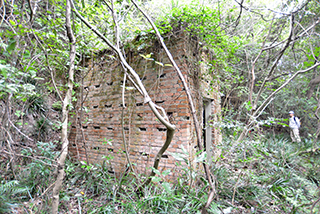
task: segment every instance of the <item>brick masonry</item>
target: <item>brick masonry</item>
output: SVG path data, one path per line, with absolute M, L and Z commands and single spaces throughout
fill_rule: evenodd
M 127 151 L 124 145 L 122 134 L 121 118 L 122 112 L 122 102 L 121 95 L 124 72 L 120 63 L 111 55 L 106 53 L 96 59 L 97 63 L 92 60 L 88 63 L 88 73 L 84 81 L 85 99 L 83 106 L 90 111 L 83 115 L 82 130 L 74 119 L 69 137 L 70 143 L 70 156 L 86 161 L 87 157 L 90 163 L 100 163 L 104 161 L 111 167 L 109 171 L 118 174 L 125 171 L 128 163 L 125 152 L 127 152 L 138 174 L 149 174 L 152 165 L 156 155 L 165 141 L 166 129 L 156 118 L 147 104 L 143 104 L 143 98 L 128 80 L 126 82 L 125 107 L 123 114 L 125 139 L 128 146 Z M 171 121 L 177 128 L 172 142 L 160 161 L 159 170 L 172 170 L 171 178 L 178 174 L 185 165 L 177 166 L 178 161 L 174 159 L 171 153 L 182 153 L 182 145 L 189 153 L 187 158 L 192 161 L 196 152 L 196 138 L 191 114 L 189 110 L 188 101 L 181 82 L 162 49 L 156 42 L 151 42 L 150 47 L 138 52 L 127 50 L 126 54 L 129 63 L 139 75 L 151 98 L 155 103 L 165 109 Z M 210 86 L 200 82 L 203 68 L 197 63 L 202 58 L 195 41 L 179 31 L 174 38 L 166 40 L 167 45 L 184 75 L 192 92 L 199 120 L 202 121 L 202 99 L 205 88 Z M 220 107 L 217 90 L 213 90 L 210 96 L 214 101 L 213 109 L 215 114 L 219 113 Z M 213 129 L 214 139 L 220 139 L 220 132 Z M 147 54 L 151 54 L 151 61 L 144 58 Z

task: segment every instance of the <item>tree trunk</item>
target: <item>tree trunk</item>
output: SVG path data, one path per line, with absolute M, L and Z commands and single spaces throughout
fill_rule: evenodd
M 68 75 L 68 82 L 67 84 L 68 88 L 65 97 L 63 101 L 63 106 L 62 110 L 63 116 L 62 123 L 61 140 L 62 144 L 60 157 L 58 158 L 57 165 L 58 165 L 57 170 L 57 176 L 54 188 L 53 187 L 53 192 L 52 213 L 54 214 L 58 213 L 59 199 L 59 194 L 63 181 L 65 174 L 64 170 L 65 162 L 68 152 L 68 146 L 69 142 L 67 138 L 68 121 L 68 117 L 69 109 L 71 104 L 71 100 L 73 87 L 74 65 L 75 53 L 76 50 L 75 45 L 75 40 L 71 26 L 71 19 L 70 21 L 71 13 L 71 9 L 69 0 L 66 0 L 66 25 L 67 35 L 69 39 L 70 45 L 70 54 L 69 59 L 70 65 Z

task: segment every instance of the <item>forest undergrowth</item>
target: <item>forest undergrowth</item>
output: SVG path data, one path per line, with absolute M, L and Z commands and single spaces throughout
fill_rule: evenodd
M 214 214 L 233 213 L 320 213 L 320 203 L 316 203 L 320 196 L 320 153 L 319 149 L 320 143 L 314 144 L 312 140 L 305 139 L 300 143 L 294 143 L 282 136 L 268 137 L 255 136 L 241 143 L 237 143 L 231 138 L 223 141 L 222 145 L 217 146 L 221 149 L 221 155 L 211 167 L 211 172 L 215 175 L 217 192 L 214 200 L 211 205 L 209 212 Z M 135 191 L 140 181 L 130 173 L 116 177 L 108 172 L 108 160 L 101 165 L 87 165 L 83 162 L 73 162 L 69 160 L 66 166 L 66 179 L 61 194 L 60 213 L 200 213 L 201 208 L 205 205 L 208 195 L 208 185 L 203 172 L 184 169 L 181 176 L 169 183 L 164 178 L 171 172 L 165 171 L 161 173 L 157 171 L 157 176 L 152 179 L 153 183 L 139 196 Z M 29 148 L 21 151 L 24 156 L 41 157 L 32 159 L 23 157 L 19 159 L 20 165 L 15 170 L 13 174 L 6 171 L 8 162 L 1 161 L 0 208 L 0 213 L 46 213 L 50 212 L 51 201 L 49 188 L 54 181 L 51 165 L 56 154 L 54 143 L 38 143 L 37 148 L 33 150 Z M 182 156 L 176 156 L 178 165 L 185 160 L 190 167 L 190 162 Z

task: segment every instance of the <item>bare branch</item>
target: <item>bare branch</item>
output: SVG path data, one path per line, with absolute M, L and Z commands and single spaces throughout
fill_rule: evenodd
M 273 23 L 273 19 L 272 22 L 271 22 L 268 34 L 262 44 L 262 46 L 259 53 L 253 62 L 252 65 L 251 71 L 252 75 L 250 90 L 249 95 L 249 100 L 251 104 L 253 104 L 252 101 L 252 96 L 254 88 L 255 78 L 255 66 L 257 61 L 260 57 L 264 50 L 264 48 L 265 44 L 271 33 Z M 254 105 L 252 109 L 255 109 L 256 108 Z
M 137 179 L 138 177 L 134 169 L 131 161 L 130 158 L 129 154 L 130 154 L 128 149 L 128 145 L 126 141 L 124 129 L 124 111 L 126 107 L 125 102 L 125 95 L 124 97 L 125 91 L 125 84 L 127 75 L 125 73 L 124 76 L 122 88 L 122 107 L 121 120 L 122 136 L 125 149 L 125 154 L 130 167 L 130 169 L 134 174 L 136 177 Z
M 268 74 L 265 78 L 258 92 L 255 100 L 253 106 L 256 107 L 262 93 L 264 89 L 264 87 L 266 83 L 269 79 L 273 73 L 275 69 L 278 64 L 279 61 L 282 57 L 288 47 L 289 47 L 290 43 L 293 39 L 292 40 L 293 34 L 293 30 L 294 20 L 293 22 L 294 17 L 292 14 L 290 21 L 290 26 L 289 35 L 286 43 L 279 53 L 279 54 L 277 58 L 274 62 Z M 254 108 L 253 110 L 255 110 Z
M 155 115 L 163 125 L 165 125 L 168 129 L 173 130 L 175 130 L 175 126 L 171 124 L 170 123 L 170 122 L 165 120 L 157 110 L 154 103 L 153 103 L 141 81 L 139 76 L 129 64 L 128 64 L 120 50 L 114 45 L 102 34 L 83 17 L 77 10 L 74 5 L 73 1 L 71 0 L 70 2 L 75 13 L 85 24 L 89 28 L 100 38 L 105 42 L 106 42 L 109 47 L 114 51 L 115 51 L 124 67 L 126 67 L 126 68 L 134 78 L 136 82 L 136 84 L 139 88 L 143 94 L 144 98 L 144 103 L 148 103 L 149 106 L 152 110 Z
M 240 11 L 238 16 L 235 22 L 235 29 L 237 27 L 240 22 L 240 20 L 242 13 L 243 9 L 242 11 L 243 7 L 242 5 L 244 1 L 245 0 L 241 0 L 241 3 L 239 3 L 240 7 Z
M 203 148 L 201 140 L 201 136 L 200 127 L 198 119 L 196 115 L 196 111 L 194 106 L 193 101 L 190 90 L 182 73 L 173 58 L 170 52 L 165 44 L 163 39 L 160 33 L 155 25 L 151 19 L 138 5 L 134 0 L 131 0 L 132 2 L 135 6 L 144 16 L 148 21 L 156 33 L 157 36 L 169 59 L 176 71 L 182 83 L 186 93 L 190 110 L 193 117 L 194 124 L 197 137 L 197 141 L 200 151 L 203 151 Z M 211 192 L 209 195 L 212 197 L 209 197 L 207 202 L 204 208 L 205 209 L 209 208 L 210 204 L 213 199 L 213 194 L 214 196 L 216 192 L 213 180 L 213 176 L 210 173 L 209 166 L 205 163 L 203 163 L 206 174 L 209 184 L 211 188 Z
M 297 71 L 296 73 L 278 88 L 268 96 L 260 106 L 254 113 L 253 116 L 257 115 L 267 102 L 276 94 L 289 83 L 297 76 L 300 74 L 305 73 L 319 66 L 320 64 L 320 62 L 319 62 L 314 65 L 304 70 Z
M 19 129 L 14 125 L 10 119 L 9 117 L 8 120 L 13 127 L 22 135 L 28 139 L 30 141 L 34 142 L 34 140 L 30 138 Z

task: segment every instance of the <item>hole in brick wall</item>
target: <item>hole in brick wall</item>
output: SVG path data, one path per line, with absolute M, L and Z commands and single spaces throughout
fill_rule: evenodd
M 72 128 L 76 128 L 76 126 L 72 126 Z
M 167 112 L 168 116 L 172 116 L 173 114 L 173 112 Z
M 123 127 L 125 128 L 123 129 L 128 131 L 130 129 L 127 127 Z
M 184 116 L 183 115 L 182 120 L 189 120 L 191 118 L 188 116 Z
M 139 130 L 142 131 L 146 131 L 147 129 L 148 128 L 140 127 L 139 126 Z
M 76 144 L 72 144 L 73 147 L 76 147 Z
M 93 107 L 94 109 L 98 108 L 98 105 L 94 105 Z
M 148 78 L 144 77 L 140 80 L 143 81 L 147 79 Z
M 115 174 L 115 172 L 111 170 L 108 170 L 108 173 Z
M 193 56 L 196 56 L 196 53 L 193 53 Z
M 120 107 L 123 107 L 123 104 L 119 104 Z
M 112 104 L 106 104 L 105 107 L 107 108 L 111 108 L 112 106 Z
M 100 147 L 93 147 L 93 150 L 100 150 Z
M 111 127 L 107 127 L 107 130 L 113 130 L 115 129 Z
M 164 103 L 166 101 L 162 100 L 159 100 L 154 102 L 157 104 Z
M 107 148 L 108 151 L 112 152 L 115 151 L 111 148 Z
M 120 83 L 123 84 L 123 80 L 121 80 Z M 128 82 L 126 79 L 125 83 L 127 84 Z
M 113 85 L 113 82 L 110 82 L 106 84 L 109 86 Z
M 136 103 L 136 106 L 142 106 L 143 105 L 142 101 L 141 103 Z
M 168 155 L 162 155 L 162 158 L 168 158 Z
M 188 57 L 186 55 L 182 55 L 182 59 L 183 58 L 187 59 Z
M 163 78 L 167 75 L 164 73 L 160 75 L 160 78 Z
M 83 88 L 86 90 L 88 90 L 90 88 L 87 86 Z
M 158 128 L 157 127 L 158 131 L 163 132 L 167 130 L 166 128 Z
M 89 127 L 87 126 L 83 126 L 84 129 L 87 129 Z
M 144 152 L 140 152 L 139 151 L 140 155 L 147 157 L 149 157 L 151 155 Z
M 113 118 L 113 114 L 111 114 L 110 113 L 109 118 Z
M 100 129 L 100 127 L 98 126 L 94 126 L 94 129 Z
M 142 114 L 137 114 L 138 117 L 142 118 L 143 117 Z
M 99 85 L 95 85 L 95 88 L 99 88 L 100 87 L 100 83 Z

